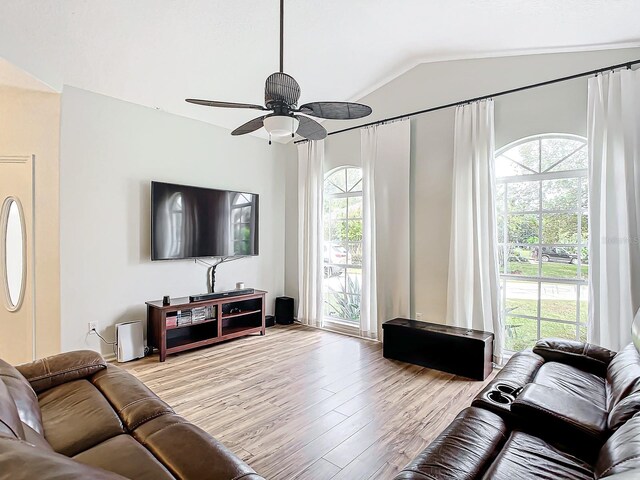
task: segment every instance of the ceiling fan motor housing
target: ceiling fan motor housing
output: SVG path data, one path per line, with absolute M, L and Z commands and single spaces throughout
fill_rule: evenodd
M 266 80 L 265 85 L 265 104 L 268 109 L 275 109 L 281 107 L 295 108 L 300 97 L 301 91 L 299 86 L 295 79 L 289 75 L 281 72 L 272 73 Z

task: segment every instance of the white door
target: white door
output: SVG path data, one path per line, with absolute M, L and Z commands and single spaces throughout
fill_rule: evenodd
M 31 361 L 34 357 L 35 331 L 34 291 L 35 287 L 34 270 L 34 156 L 0 156 L 0 358 L 13 364 Z

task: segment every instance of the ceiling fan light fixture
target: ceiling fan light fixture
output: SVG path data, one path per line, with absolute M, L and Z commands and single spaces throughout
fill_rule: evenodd
M 299 120 L 293 116 L 287 115 L 271 115 L 264 118 L 264 127 L 271 136 L 280 137 L 289 136 L 297 131 L 299 124 Z

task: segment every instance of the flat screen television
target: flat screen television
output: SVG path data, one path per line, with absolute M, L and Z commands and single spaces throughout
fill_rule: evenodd
M 169 260 L 205 257 L 245 256 L 258 255 L 259 209 L 259 198 L 258 194 L 213 189 L 157 182 L 151 182 L 151 260 Z

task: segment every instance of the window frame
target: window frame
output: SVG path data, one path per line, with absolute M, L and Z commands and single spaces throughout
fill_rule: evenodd
M 498 250 L 504 260 L 499 272 L 505 335 L 508 333 L 507 318 L 512 317 L 536 321 L 536 340 L 541 338 L 542 322 L 550 322 L 575 326 L 575 339 L 580 340 L 581 327 L 588 328 L 588 322 L 581 321 L 581 290 L 589 285 L 589 277 L 583 274 L 582 249 L 589 246 L 584 238 L 582 226 L 585 209 L 588 217 L 588 204 L 583 208 L 580 203 L 584 188 L 588 188 L 588 168 L 549 172 L 555 167 L 583 149 L 588 149 L 587 139 L 579 135 L 549 133 L 524 137 L 508 144 L 497 150 L 494 155 L 494 163 L 508 151 L 526 143 L 538 140 L 539 162 L 542 163 L 542 141 L 551 139 L 556 140 L 563 139 L 581 142 L 581 146 L 550 166 L 543 172 L 499 177 L 494 174 L 496 185 L 496 220 L 502 216 L 504 220 L 501 233 L 496 225 L 498 237 Z M 562 284 L 576 286 L 576 315 L 574 320 L 553 319 L 542 315 L 543 302 L 542 289 L 544 284 Z M 543 277 L 543 269 L 542 250 L 544 248 L 577 248 L 576 278 Z M 575 208 L 557 209 L 543 209 L 544 193 L 544 182 L 560 179 L 576 179 L 578 187 Z M 569 215 L 577 215 L 576 243 L 543 243 L 543 217 L 550 214 Z M 537 288 L 537 316 L 510 313 L 507 307 L 507 285 L 509 281 L 535 284 Z M 509 217 L 515 215 L 536 215 L 538 223 L 538 242 L 534 244 L 526 244 L 509 241 Z M 534 210 L 509 210 L 509 184 L 538 181 L 538 208 Z M 505 273 L 508 269 L 509 259 L 512 249 L 525 246 L 540 249 L 537 260 L 538 276 Z M 504 185 L 503 205 L 499 208 L 497 195 L 498 185 Z
M 325 208 L 326 202 L 332 199 L 347 199 L 345 208 L 346 212 L 344 219 L 338 219 L 346 222 L 347 238 L 343 241 L 337 242 L 331 239 L 325 241 L 325 234 L 323 230 L 323 258 L 325 246 L 329 248 L 336 245 L 344 247 L 349 257 L 349 245 L 363 245 L 363 238 L 358 242 L 348 240 L 349 222 L 354 221 L 364 222 L 364 210 L 359 217 L 350 217 L 349 212 L 349 198 L 359 198 L 363 201 L 362 177 L 347 191 L 336 193 L 327 193 L 328 179 L 340 171 L 345 171 L 345 186 L 348 186 L 347 170 L 358 169 L 362 175 L 362 167 L 355 165 L 342 165 L 325 172 L 323 180 L 323 224 L 328 225 L 331 232 L 332 217 L 325 217 Z M 323 297 L 323 321 L 329 328 L 352 334 L 359 330 L 360 320 L 354 320 L 337 317 L 329 316 L 327 312 L 327 295 L 333 292 L 326 291 L 325 284 L 327 278 L 324 272 L 326 267 L 345 269 L 345 280 L 348 280 L 348 269 L 359 269 L 362 278 L 363 264 L 358 265 L 347 262 L 339 264 L 331 262 L 331 255 L 329 251 L 329 263 L 323 263 L 322 291 Z M 340 293 L 347 298 L 357 297 L 361 307 L 362 294 L 349 293 L 345 290 Z M 336 188 L 340 187 L 334 184 Z M 360 188 L 354 191 L 356 187 Z

